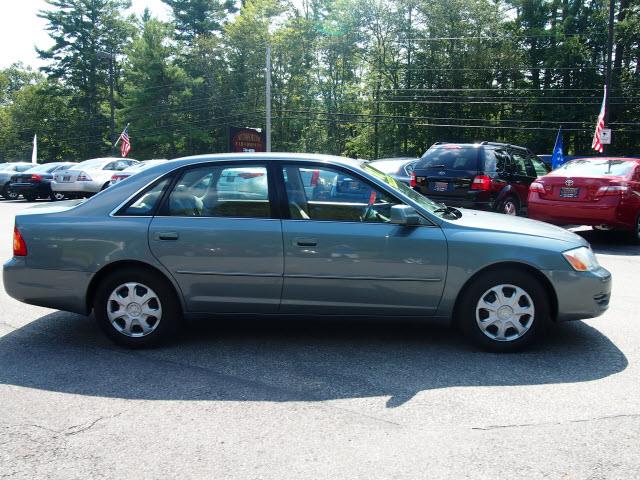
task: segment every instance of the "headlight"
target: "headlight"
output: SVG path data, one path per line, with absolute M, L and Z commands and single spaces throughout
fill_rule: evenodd
M 575 271 L 592 271 L 598 269 L 600 266 L 595 255 L 591 249 L 586 247 L 580 247 L 564 252 L 563 251 L 563 256 L 573 268 Z

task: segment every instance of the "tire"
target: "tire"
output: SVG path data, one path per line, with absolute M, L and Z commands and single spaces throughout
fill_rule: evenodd
M 110 186 L 110 182 L 111 181 L 107 182 L 102 186 L 100 191 L 102 191 L 106 189 Z
M 54 192 L 52 191 L 50 195 L 51 202 L 52 201 L 60 201 L 65 199 L 65 194 L 60 192 Z
M 640 245 L 640 213 L 639 213 L 636 219 L 636 223 L 635 230 L 630 233 L 632 233 L 631 238 L 633 242 Z
M 114 343 L 130 348 L 147 348 L 165 343 L 175 335 L 181 322 L 182 315 L 179 301 L 172 286 L 157 274 L 141 268 L 128 267 L 114 272 L 103 279 L 97 289 L 93 303 L 95 317 L 101 329 Z
M 508 195 L 501 201 L 499 203 L 496 209 L 497 213 L 502 213 L 507 215 L 518 216 L 520 213 L 520 205 L 517 199 L 513 195 Z
M 36 201 L 37 197 L 36 195 L 30 194 L 26 194 L 22 196 L 24 197 L 24 199 L 29 202 L 33 202 Z
M 471 281 L 460 296 L 456 311 L 456 322 L 467 338 L 477 346 L 485 350 L 503 353 L 523 350 L 542 339 L 547 331 L 550 319 L 550 304 L 547 291 L 538 279 L 525 271 L 514 268 L 501 268 L 482 273 Z M 515 317 L 510 309 L 515 300 L 514 295 L 518 297 L 517 307 L 523 313 Z M 497 294 L 500 290 L 505 301 L 501 301 Z M 519 322 L 521 328 L 517 329 L 515 322 Z M 486 307 L 494 307 L 493 312 Z

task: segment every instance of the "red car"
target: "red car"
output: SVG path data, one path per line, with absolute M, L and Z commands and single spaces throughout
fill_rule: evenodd
M 637 241 L 640 241 L 640 159 L 605 157 L 574 159 L 532 183 L 529 192 L 529 217 L 558 225 L 574 224 L 581 225 L 588 225 L 603 229 L 615 229 L 632 231 Z

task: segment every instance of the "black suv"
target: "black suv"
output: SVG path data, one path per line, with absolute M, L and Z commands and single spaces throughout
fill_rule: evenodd
M 549 170 L 542 160 L 525 148 L 507 144 L 487 142 L 473 144 L 437 142 L 424 154 L 415 166 L 410 182 L 413 188 L 431 199 L 446 205 L 494 211 L 515 215 L 523 213 L 527 206 L 529 185 L 539 176 L 545 175 Z

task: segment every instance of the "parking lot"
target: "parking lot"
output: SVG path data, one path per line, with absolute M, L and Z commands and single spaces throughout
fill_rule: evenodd
M 310 321 L 255 318 L 190 323 L 176 343 L 160 349 L 133 351 L 119 348 L 106 341 L 90 318 L 21 304 L 0 291 L 0 478 L 236 478 L 240 479 L 325 478 L 504 478 L 518 475 L 536 478 L 640 478 L 640 315 L 637 310 L 640 250 L 623 236 L 580 230 L 592 244 L 602 264 L 614 274 L 614 288 L 610 310 L 599 319 L 556 325 L 546 343 L 522 354 L 502 355 L 481 352 L 468 345 L 453 330 L 422 324 L 363 321 Z M 9 259 L 14 215 L 30 204 L 20 201 L 0 201 L 0 258 Z

